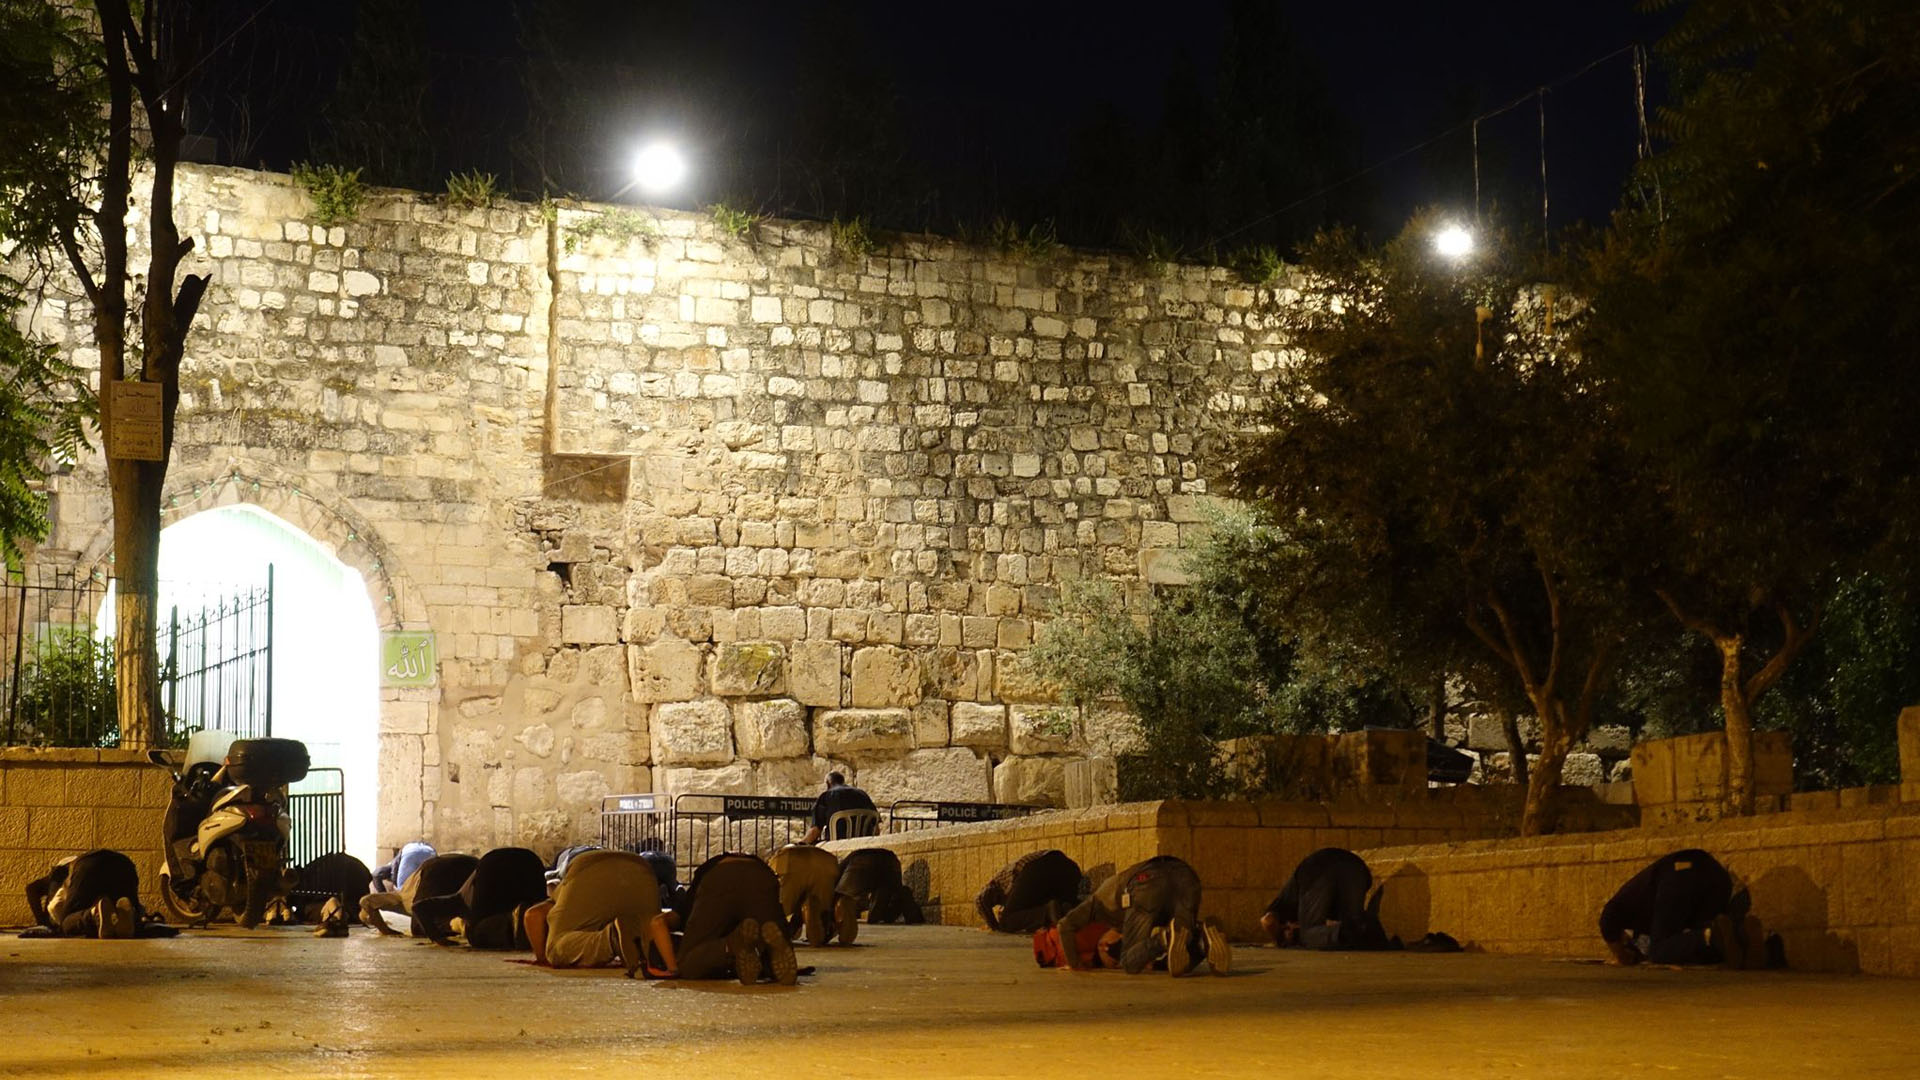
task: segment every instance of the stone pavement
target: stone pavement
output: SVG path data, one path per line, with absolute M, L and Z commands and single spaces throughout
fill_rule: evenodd
M 1137 1075 L 1413 1078 L 1478 1077 L 1912 1077 L 1920 1054 L 1920 981 L 1782 973 L 1683 972 L 1476 955 L 1311 955 L 1241 947 L 1232 978 L 1061 974 L 1035 968 L 1023 941 L 957 927 L 865 927 L 855 948 L 801 951 L 821 972 L 798 988 L 629 982 L 614 972 L 553 973 L 492 955 L 358 933 L 346 941 L 315 939 L 298 931 L 220 932 L 165 941 L 109 942 L 0 939 L 0 1077 L 153 1076 L 169 1071 L 254 1076 L 534 1078 L 653 1069 L 674 1077 L 766 1078 L 770 1073 L 888 1077 L 1087 1077 L 1116 1066 Z

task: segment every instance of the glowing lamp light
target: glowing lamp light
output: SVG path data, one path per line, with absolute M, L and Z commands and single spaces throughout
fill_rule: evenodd
M 1437 253 L 1449 259 L 1461 259 L 1471 254 L 1474 248 L 1474 239 L 1472 233 L 1467 229 L 1457 224 L 1444 227 L 1434 236 L 1434 248 Z
M 685 176 L 687 169 L 685 160 L 675 148 L 663 142 L 656 142 L 643 147 L 634 158 L 632 170 L 635 185 L 647 194 L 660 194 L 674 189 Z

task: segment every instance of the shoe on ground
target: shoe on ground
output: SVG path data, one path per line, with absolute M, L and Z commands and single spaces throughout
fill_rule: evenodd
M 1169 927 L 1167 938 L 1167 969 L 1170 975 L 1178 977 L 1189 973 L 1196 963 L 1191 931 L 1186 927 L 1176 922 Z
M 116 918 L 113 903 L 104 898 L 95 903 L 92 909 L 95 934 L 97 939 L 106 940 L 116 938 Z
M 796 984 L 798 975 L 798 965 L 792 945 L 781 926 L 773 921 L 761 923 L 760 936 L 764 946 L 769 969 L 773 980 L 780 985 L 791 986 Z
M 1719 953 L 1722 967 L 1729 970 L 1742 970 L 1745 965 L 1745 950 L 1734 922 L 1729 915 L 1723 914 L 1715 917 L 1708 931 L 1708 945 Z
M 1232 947 L 1219 920 L 1213 917 L 1208 917 L 1201 922 L 1205 945 L 1205 956 L 1212 973 L 1216 975 L 1226 975 L 1230 969 L 1232 957 Z
M 643 965 L 645 958 L 645 944 L 638 925 L 630 917 L 616 917 L 611 927 L 616 954 L 628 978 L 634 978 Z
M 1615 961 L 1622 966 L 1634 966 L 1641 962 L 1642 956 L 1634 946 L 1625 940 L 1608 940 L 1606 944 Z
M 843 945 L 853 945 L 857 937 L 859 909 L 857 901 L 851 896 L 839 896 L 836 902 L 836 934 Z
M 759 981 L 762 969 L 761 951 L 764 946 L 761 936 L 759 920 L 748 918 L 742 920 L 727 937 L 726 942 L 738 980 L 742 985 L 753 986 Z

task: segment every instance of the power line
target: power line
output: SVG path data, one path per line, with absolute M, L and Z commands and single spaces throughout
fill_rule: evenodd
M 1610 60 L 1640 48 L 1636 43 L 1620 47 L 1591 61 L 1582 67 L 1515 98 L 1504 104 L 1449 127 L 1429 138 L 1389 155 L 1285 205 L 1210 238 L 1206 246 L 1210 247 L 1282 215 L 1456 134 L 1464 129 L 1472 129 L 1475 145 L 1475 169 L 1476 215 L 1479 203 L 1478 151 L 1478 123 L 1498 116 L 1537 98 L 1542 100 L 1542 124 L 1544 132 L 1544 96 L 1548 91 L 1570 83 Z M 1543 182 L 1545 173 L 1543 133 Z

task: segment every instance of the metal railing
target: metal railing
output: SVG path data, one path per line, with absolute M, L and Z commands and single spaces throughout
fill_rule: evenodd
M 183 733 L 209 728 L 232 731 L 242 738 L 271 736 L 273 711 L 272 662 L 274 583 L 273 567 L 269 566 L 265 586 L 239 590 L 196 612 L 184 614 L 176 604 L 162 633 L 162 699 L 171 731 Z
M 942 825 L 1001 820 L 1025 816 L 1047 808 L 1032 805 L 912 800 L 902 800 L 891 804 L 887 811 L 887 832 L 892 833 L 913 831 Z
M 293 785 L 287 797 L 287 810 L 290 827 L 288 842 L 288 866 L 303 866 L 322 855 L 345 850 L 346 841 L 344 787 L 344 773 L 340 768 L 324 767 L 310 769 L 305 779 Z
M 106 747 L 119 746 L 120 732 L 115 677 L 115 642 L 102 620 L 114 588 L 106 581 L 62 569 L 37 568 L 32 575 L 0 581 L 0 745 Z M 163 745 L 179 746 L 195 729 L 220 728 L 248 738 L 272 734 L 273 574 L 269 567 L 266 585 L 235 590 L 196 610 L 172 606 L 157 633 Z
M 107 592 L 106 583 L 69 572 L 41 571 L 31 581 L 24 577 L 0 585 L 0 703 L 5 707 L 5 723 L 0 729 L 5 744 L 94 747 L 118 745 L 119 734 L 112 639 L 95 635 L 96 621 Z
M 679 876 L 685 882 L 706 858 L 731 850 L 768 856 L 778 847 L 800 841 L 809 829 L 815 798 L 701 793 L 668 794 L 655 792 L 605 796 L 600 805 L 600 844 L 606 848 L 638 852 L 657 849 L 674 855 Z M 893 803 L 881 815 L 886 819 L 885 832 L 903 832 L 950 824 L 1011 819 L 1047 809 L 1031 805 L 905 800 Z

